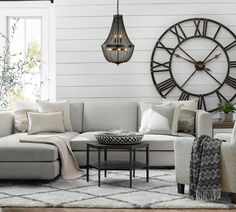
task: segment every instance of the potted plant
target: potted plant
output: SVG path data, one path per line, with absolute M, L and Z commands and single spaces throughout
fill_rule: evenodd
M 219 103 L 218 106 L 217 110 L 221 113 L 221 119 L 224 121 L 232 121 L 233 119 L 233 115 L 236 110 L 236 103 L 232 103 L 228 101 L 223 101 Z

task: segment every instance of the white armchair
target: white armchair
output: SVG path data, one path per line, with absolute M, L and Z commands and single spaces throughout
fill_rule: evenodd
M 214 137 L 225 140 L 227 142 L 223 142 L 221 146 L 221 180 L 222 188 L 221 186 L 223 192 L 227 192 L 231 194 L 231 201 L 236 204 L 236 123 L 232 134 L 219 134 Z M 174 144 L 175 158 L 176 180 L 178 193 L 184 193 L 184 187 L 190 183 L 190 162 L 192 146 L 194 138 L 183 138 L 185 139 L 178 138 Z

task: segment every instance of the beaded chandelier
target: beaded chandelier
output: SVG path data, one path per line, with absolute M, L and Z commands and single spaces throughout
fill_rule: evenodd
M 128 62 L 130 59 L 132 55 L 134 50 L 134 46 L 129 39 L 126 32 L 123 20 L 123 16 L 119 14 L 119 0 L 117 0 L 117 14 L 113 16 L 113 20 L 110 32 L 107 39 L 102 45 L 103 54 L 108 62 L 115 63 L 118 65 L 121 63 Z

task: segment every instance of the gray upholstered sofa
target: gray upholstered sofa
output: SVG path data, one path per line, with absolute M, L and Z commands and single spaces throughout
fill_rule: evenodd
M 11 112 L 0 112 L 0 179 L 53 179 L 59 175 L 60 169 L 59 155 L 55 146 L 44 144 L 20 143 L 18 139 L 27 137 L 27 133 L 13 134 L 14 117 Z M 61 133 L 60 135 L 65 136 L 71 139 L 71 143 L 72 149 L 81 166 L 85 166 L 86 150 L 86 142 L 95 141 L 94 134 L 99 131 L 103 131 L 120 128 L 135 131 L 137 131 L 141 120 L 139 108 L 137 102 L 86 102 L 82 103 L 70 103 L 71 122 L 74 132 Z M 150 165 L 158 167 L 174 166 L 174 151 L 173 146 L 176 136 L 158 135 L 144 135 L 144 140 L 150 141 Z M 196 116 L 196 123 L 195 128 L 196 136 L 204 134 L 211 135 L 212 131 L 211 115 L 204 111 L 197 111 Z M 112 159 L 129 157 L 126 152 L 112 152 L 112 154 L 108 153 L 108 157 L 112 157 Z M 137 160 L 141 160 L 145 153 L 141 151 L 137 153 Z M 91 155 L 96 161 L 96 151 Z

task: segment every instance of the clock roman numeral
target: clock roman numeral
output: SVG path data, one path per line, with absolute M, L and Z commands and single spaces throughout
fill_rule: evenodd
M 230 61 L 229 65 L 230 65 L 231 68 L 236 68 L 236 61 Z
M 235 46 L 236 46 L 236 40 L 232 42 L 231 43 L 224 47 L 225 51 L 229 51 L 231 49 Z
M 188 93 L 184 91 L 183 91 L 179 98 L 179 100 L 189 100 L 190 95 L 188 94 L 190 93 Z
M 209 20 L 204 19 L 203 22 L 203 27 L 202 36 L 206 37 L 207 33 L 208 21 Z
M 176 86 L 176 81 L 175 83 L 174 77 L 173 79 L 172 77 L 156 85 L 156 87 L 160 93 L 161 93 L 162 97 L 166 97 Z M 165 91 L 165 95 L 164 93 Z
M 166 47 L 165 45 L 160 42 L 158 42 L 158 45 L 157 43 L 156 48 L 158 48 L 166 50 L 170 55 L 174 52 L 174 48 Z
M 217 96 L 220 102 L 225 101 L 229 101 L 218 91 L 216 91 Z
M 236 89 L 236 79 L 232 77 L 228 76 L 227 76 L 225 80 L 225 84 L 226 82 L 227 84 L 235 89 Z
M 218 29 L 217 29 L 215 34 L 213 38 L 215 40 L 221 28 L 221 25 L 219 25 Z
M 199 20 L 194 19 L 193 22 L 194 20 L 194 24 L 196 28 L 195 31 L 194 36 L 205 37 L 206 37 L 207 33 L 208 21 L 207 19 L 197 19 Z M 202 23 L 202 29 L 200 29 L 201 21 Z
M 158 63 L 160 62 L 152 61 L 154 65 L 152 65 L 151 70 L 153 72 L 166 72 L 170 71 L 170 62 Z
M 173 29 L 169 30 L 175 35 L 176 35 L 178 42 L 180 43 L 186 39 L 187 37 L 181 26 L 178 24 L 174 26 Z
M 203 110 L 207 111 L 207 109 L 205 101 L 204 96 L 201 96 L 199 97 L 198 106 L 199 109 L 205 109 Z

